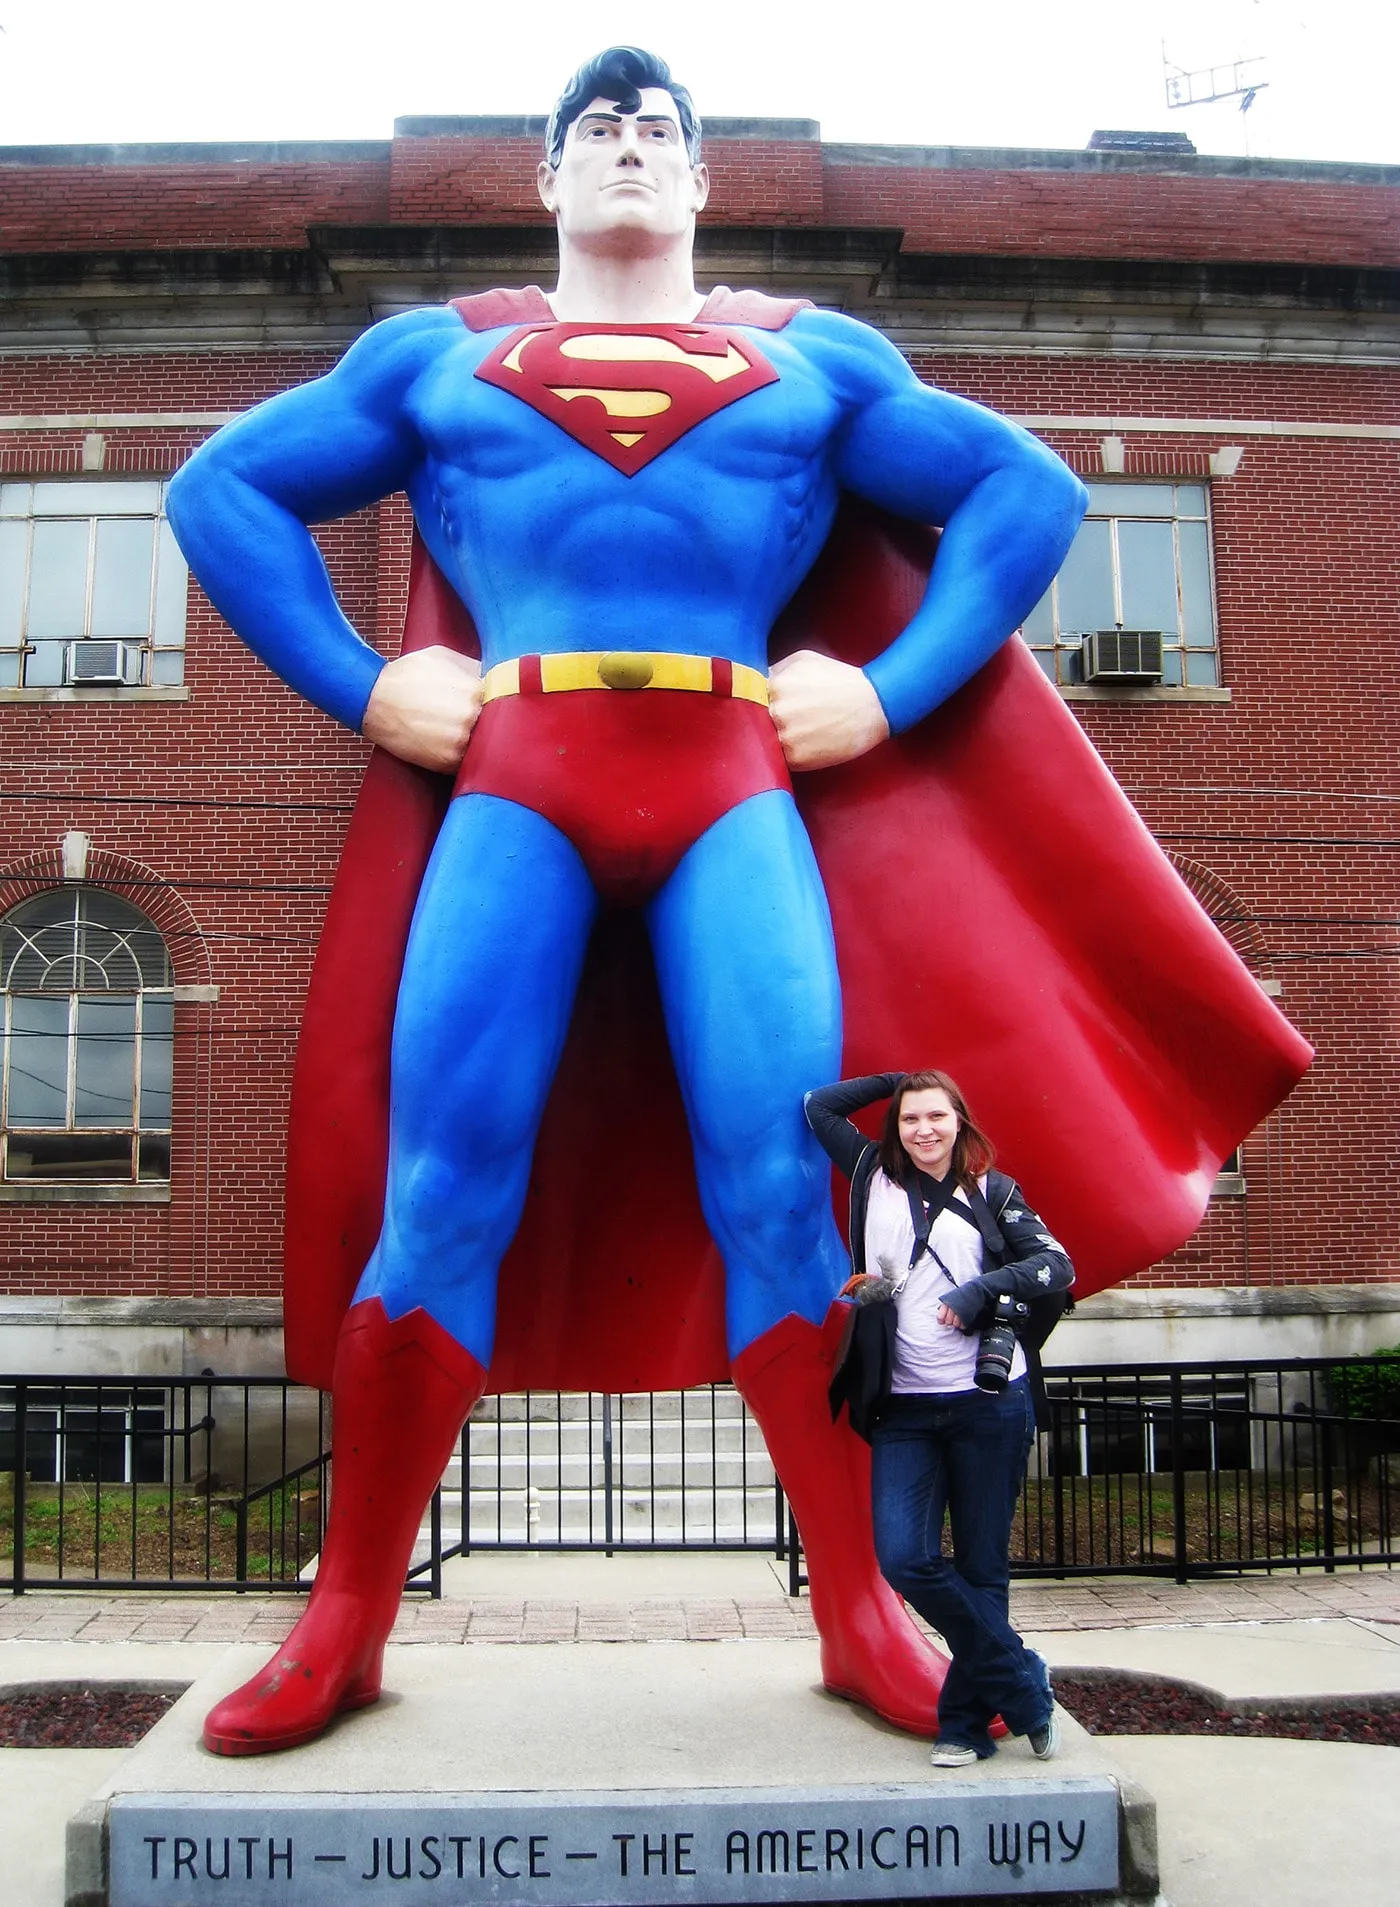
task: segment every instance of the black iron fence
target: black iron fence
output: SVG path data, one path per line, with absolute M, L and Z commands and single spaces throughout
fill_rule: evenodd
M 1246 1570 L 1393 1564 L 1400 1559 L 1400 1357 L 1058 1369 L 1049 1374 L 1051 1426 L 1036 1439 L 1012 1540 L 1017 1575 L 1146 1574 L 1188 1577 Z M 326 1400 L 277 1379 L 0 1379 L 0 1585 L 12 1588 L 304 1589 L 324 1535 L 329 1465 Z M 616 1396 L 541 1393 L 484 1400 L 464 1430 L 459 1453 L 428 1509 L 409 1587 L 441 1594 L 443 1562 L 476 1549 L 759 1550 L 788 1560 L 794 1594 L 802 1578 L 790 1517 L 757 1428 L 730 1387 Z
M 30 1588 L 298 1589 L 320 1548 L 326 1512 L 329 1414 L 325 1398 L 281 1380 L 209 1377 L 172 1379 L 0 1378 L 0 1586 L 9 1563 L 9 1586 L 15 1594 Z

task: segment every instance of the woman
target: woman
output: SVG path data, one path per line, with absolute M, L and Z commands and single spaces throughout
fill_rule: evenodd
M 873 1426 L 872 1492 L 876 1551 L 884 1577 L 947 1642 L 952 1659 L 940 1699 L 933 1765 L 958 1768 L 995 1753 L 989 1730 L 998 1714 L 1012 1733 L 1026 1735 L 1037 1759 L 1056 1754 L 1060 1735 L 1046 1665 L 1011 1629 L 1008 1612 L 1010 1530 L 1034 1430 L 1025 1356 L 1018 1344 L 1003 1391 L 979 1389 L 974 1379 L 981 1333 L 999 1296 L 1025 1301 L 1069 1288 L 1074 1268 L 1010 1179 L 990 1169 L 993 1153 L 951 1078 L 932 1070 L 857 1078 L 807 1094 L 808 1124 L 851 1183 L 850 1243 L 854 1275 L 845 1295 L 889 1296 L 897 1308 L 890 1394 Z M 880 1142 L 869 1141 L 845 1115 L 885 1097 L 890 1101 Z M 951 1524 L 953 1559 L 940 1551 L 945 1507 Z

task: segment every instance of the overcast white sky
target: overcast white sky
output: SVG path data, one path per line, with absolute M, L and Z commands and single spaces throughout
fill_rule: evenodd
M 388 137 L 398 114 L 543 113 L 579 60 L 615 41 L 635 41 L 664 55 L 705 114 L 816 117 L 826 139 L 894 143 L 1083 147 L 1095 127 L 1184 129 L 1204 152 L 1400 163 L 1400 7 L 1395 0 L 975 0 L 955 8 L 930 0 L 855 0 L 844 10 L 825 0 L 738 0 L 730 6 L 661 0 L 391 0 L 377 6 L 327 0 L 0 0 L 0 144 Z M 1245 120 L 1234 102 L 1169 111 L 1163 83 L 1162 42 L 1171 62 L 1191 70 L 1259 56 L 1268 85 Z

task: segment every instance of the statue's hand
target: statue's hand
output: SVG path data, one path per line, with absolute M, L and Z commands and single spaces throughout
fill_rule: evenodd
M 454 774 L 459 766 L 482 706 L 483 688 L 479 663 L 441 645 L 408 653 L 388 663 L 380 673 L 366 708 L 362 729 L 365 738 L 403 760 L 446 774 Z
M 833 766 L 859 757 L 888 738 L 890 729 L 876 691 L 862 670 L 812 651 L 800 650 L 774 664 L 769 675 L 770 709 L 788 765 L 792 770 L 810 770 Z

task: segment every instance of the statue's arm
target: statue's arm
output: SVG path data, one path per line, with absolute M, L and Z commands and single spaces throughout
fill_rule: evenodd
M 989 410 L 922 384 L 896 349 L 869 327 L 825 312 L 797 319 L 820 334 L 820 356 L 848 407 L 837 445 L 837 473 L 842 486 L 906 519 L 941 526 L 942 534 L 931 578 L 920 607 L 904 630 L 865 670 L 893 732 L 903 731 L 929 713 L 975 673 L 1035 606 L 1064 560 L 1087 503 L 1086 489 L 1062 461 L 1036 438 Z
M 409 313 L 372 327 L 329 374 L 267 402 L 217 433 L 184 465 L 171 484 L 168 507 L 172 527 L 192 569 L 215 606 L 244 641 L 291 687 L 347 726 L 359 729 L 385 661 L 359 637 L 341 610 L 308 525 L 348 514 L 404 486 L 424 454 L 407 402 L 413 384 L 462 328 L 454 314 L 444 309 Z

